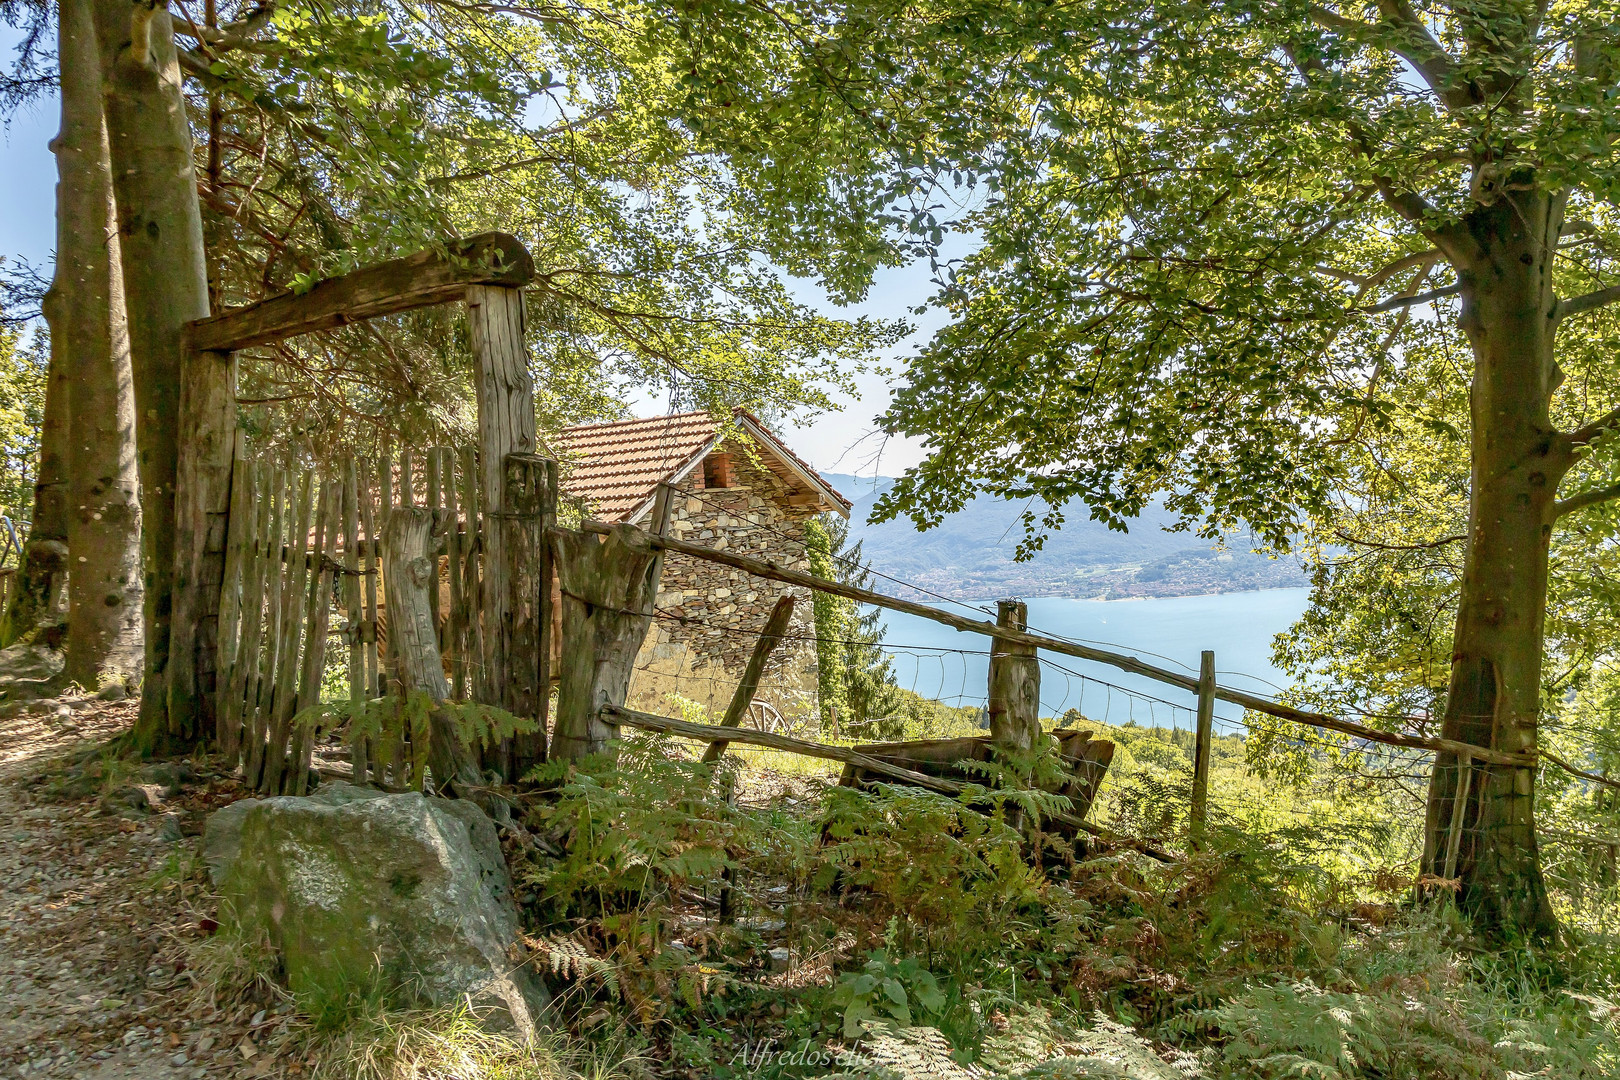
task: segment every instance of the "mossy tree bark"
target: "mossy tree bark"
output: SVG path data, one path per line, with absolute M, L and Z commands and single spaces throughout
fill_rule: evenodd
M 174 603 L 176 552 L 176 483 L 179 457 L 185 324 L 208 315 L 207 275 L 190 133 L 170 16 L 164 4 L 154 8 L 115 0 L 92 0 L 103 79 L 104 104 L 116 200 L 136 405 L 137 458 L 142 494 L 145 671 L 140 714 L 132 741 L 142 752 L 184 752 L 203 738 L 202 718 L 189 701 L 170 702 L 171 667 L 194 662 L 194 656 L 171 656 L 171 619 Z M 215 380 L 228 377 L 229 366 L 216 364 Z
M 61 132 L 53 143 L 58 165 L 56 270 L 44 309 L 51 326 L 52 368 L 66 376 L 70 415 L 67 503 L 69 617 L 63 678 L 89 688 L 114 671 L 137 678 L 142 658 L 139 484 L 135 459 L 134 401 L 107 137 L 103 116 L 100 73 L 90 0 L 63 0 L 59 3 Z
M 1472 212 L 1441 240 L 1457 268 L 1463 301 L 1461 324 L 1473 348 L 1471 497 L 1465 560 L 1454 638 L 1452 666 L 1442 736 L 1506 752 L 1535 751 L 1541 702 L 1543 638 L 1548 582 L 1548 543 L 1558 510 L 1554 492 L 1580 452 L 1580 437 L 1558 431 L 1550 419 L 1550 400 L 1560 378 L 1553 354 L 1559 307 L 1552 280 L 1552 260 L 1563 223 L 1564 199 L 1531 186 Z M 1484 930 L 1500 935 L 1552 936 L 1557 928 L 1540 867 L 1534 819 L 1535 769 L 1474 761 L 1458 853 L 1459 903 Z M 1442 874 L 1459 778 L 1456 755 L 1439 754 L 1434 768 L 1427 805 L 1424 873 Z

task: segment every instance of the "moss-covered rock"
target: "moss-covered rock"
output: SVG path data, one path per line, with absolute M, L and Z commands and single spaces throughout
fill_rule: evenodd
M 291 990 L 316 1014 L 342 1012 L 364 1002 L 381 1000 L 396 1005 L 445 1005 L 470 995 L 475 1003 L 497 1005 L 521 1030 L 530 1030 L 547 996 L 539 981 L 507 959 L 519 929 L 510 881 L 493 824 L 478 806 L 463 800 L 375 792 L 345 784 L 326 784 L 312 796 L 273 798 L 225 809 L 210 819 L 204 848 L 222 886 L 226 926 L 249 939 L 264 934 L 281 955 Z

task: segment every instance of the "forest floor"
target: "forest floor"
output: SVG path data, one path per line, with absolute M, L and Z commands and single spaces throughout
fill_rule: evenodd
M 193 872 L 203 821 L 210 811 L 240 796 L 239 783 L 184 762 L 134 766 L 96 751 L 133 723 L 136 704 L 83 697 L 0 706 L 0 1002 L 0 1077 L 60 1077 L 177 1080 L 181 1078 L 297 1076 L 304 1063 L 277 1054 L 287 1038 L 289 1014 L 257 1009 L 220 1013 L 202 1002 L 185 961 L 191 946 L 214 929 L 212 900 L 201 891 Z

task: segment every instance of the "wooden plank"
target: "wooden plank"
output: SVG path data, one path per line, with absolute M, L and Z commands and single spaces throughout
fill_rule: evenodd
M 341 470 L 343 535 L 343 595 L 349 630 L 347 637 L 349 652 L 349 700 L 352 707 L 358 707 L 366 697 L 366 671 L 361 630 L 364 623 L 359 567 L 359 481 L 355 456 L 351 454 L 344 457 Z M 367 782 L 369 750 L 365 737 L 350 729 L 351 774 L 354 782 L 362 785 Z
M 460 518 L 460 502 L 457 491 L 457 457 L 453 449 L 447 447 L 444 451 L 442 479 L 447 520 L 445 547 L 450 596 L 450 605 L 446 617 L 444 635 L 444 653 L 449 662 L 453 699 L 465 701 L 467 694 L 466 665 L 466 613 L 464 609 L 462 565 L 463 527 Z
M 554 620 L 558 613 L 554 604 L 555 571 L 551 546 L 546 533 L 556 526 L 559 491 L 559 467 L 557 461 L 548 459 L 545 463 L 544 489 L 541 494 L 538 564 L 539 674 L 539 725 L 542 732 L 549 732 L 552 669 L 552 654 L 554 647 Z
M 266 743 L 273 713 L 276 664 L 281 644 L 282 600 L 287 569 L 281 554 L 288 534 L 294 479 L 290 470 L 276 468 L 272 470 L 273 501 L 271 523 L 266 539 L 265 563 L 266 569 L 265 591 L 267 608 L 263 647 L 259 652 L 251 698 L 253 719 L 244 769 L 246 787 L 256 791 L 262 775 Z
M 794 598 L 790 593 L 779 597 L 770 613 L 721 722 L 720 727 L 734 728 L 739 726 L 757 691 L 770 655 L 785 634 L 793 613 Z M 707 747 L 701 759 L 704 763 L 713 763 L 723 755 L 728 744 L 725 740 L 716 740 Z
M 219 606 L 218 646 L 220 655 L 220 689 L 215 702 L 215 741 L 220 753 L 233 756 L 238 743 L 236 725 L 239 711 L 229 697 L 240 650 L 240 633 L 245 563 L 253 532 L 254 494 L 251 463 L 247 460 L 244 436 L 240 431 L 236 432 L 224 569 Z
M 365 615 L 362 630 L 365 670 L 365 694 L 367 698 L 381 696 L 382 690 L 378 642 L 378 589 L 379 549 L 376 525 L 376 485 L 378 472 L 374 464 L 369 465 L 361 461 L 362 473 L 358 481 L 361 523 L 366 539 L 364 595 Z
M 1201 665 L 1198 694 L 1193 777 L 1191 790 L 1189 823 L 1191 836 L 1195 844 L 1201 840 L 1207 824 L 1207 802 L 1212 742 L 1213 712 L 1216 692 L 1215 653 L 1206 649 L 1201 655 Z
M 829 581 L 769 562 L 669 537 L 651 537 L 653 546 L 746 571 L 757 577 L 824 591 L 863 603 L 928 619 L 963 632 L 976 633 L 1105 664 L 1197 693 L 1197 679 L 1146 663 L 1138 658 L 1041 635 L 997 626 L 990 622 L 971 619 L 924 605 Z M 1378 743 L 1434 752 L 1469 753 L 1479 760 L 1520 767 L 1533 767 L 1536 758 L 1529 754 L 1513 754 L 1448 739 L 1416 736 L 1386 732 L 1323 714 L 1297 709 L 1231 688 L 1217 687 L 1215 697 L 1259 712 Z M 583 531 L 606 534 L 611 526 L 589 520 L 581 525 Z
M 193 350 L 229 350 L 276 342 L 290 337 L 427 306 L 461 300 L 470 286 L 491 285 L 520 288 L 534 279 L 534 264 L 523 244 L 508 234 L 491 232 L 448 243 L 443 250 L 435 248 L 319 282 L 301 294 L 287 292 L 189 324 L 186 330 Z
M 331 556 L 338 529 L 341 494 L 340 482 L 324 478 L 320 483 L 320 507 L 313 550 L 301 677 L 296 710 L 301 711 L 319 703 L 324 670 L 334 578 L 334 562 Z M 293 771 L 284 784 L 284 793 L 292 795 L 305 795 L 312 754 L 314 731 L 307 727 L 293 732 L 291 758 Z
M 613 705 L 604 705 L 600 711 L 612 723 L 709 742 L 722 740 L 760 746 L 854 765 L 874 774 L 888 777 L 943 794 L 955 797 L 983 787 L 932 776 L 891 763 L 851 749 L 812 742 L 778 734 L 741 728 L 732 729 L 694 723 Z M 1167 862 L 1174 861 L 1170 856 L 1111 833 L 1071 814 L 1049 814 L 1050 819 Z
M 1442 876 L 1449 880 L 1456 878 L 1457 864 L 1466 816 L 1466 806 L 1470 790 L 1472 774 L 1472 761 L 1468 754 L 1460 754 L 1457 759 L 1457 778 L 1453 796 L 1452 811 Z
M 239 643 L 224 701 L 230 707 L 230 724 L 233 742 L 228 752 L 232 760 L 242 760 L 257 694 L 257 678 L 264 614 L 264 585 L 269 559 L 267 551 L 272 518 L 271 509 L 275 501 L 272 485 L 275 475 L 266 463 L 256 462 L 250 467 L 255 497 L 252 504 L 251 531 L 246 544 L 241 606 Z
M 485 678 L 483 637 L 485 633 L 482 575 L 480 571 L 485 526 L 475 450 L 469 447 L 462 450 L 463 504 L 466 508 L 467 532 L 463 555 L 463 594 L 466 605 L 466 638 L 464 653 L 466 659 L 469 699 L 488 702 L 488 690 Z
M 286 757 L 292 718 L 296 711 L 296 692 L 298 683 L 302 605 L 308 574 L 305 556 L 308 549 L 313 497 L 313 472 L 301 471 L 296 502 L 287 516 L 293 523 L 282 597 L 282 630 L 275 674 L 275 692 L 266 742 L 265 764 L 259 788 L 262 794 L 279 794 L 287 764 Z
M 428 447 L 425 462 L 426 507 L 437 515 L 443 510 L 440 469 L 443 447 Z M 437 644 L 442 658 L 444 650 L 444 630 L 441 618 L 437 547 L 430 549 L 428 556 L 433 562 L 433 579 L 428 590 L 429 609 L 433 620 Z

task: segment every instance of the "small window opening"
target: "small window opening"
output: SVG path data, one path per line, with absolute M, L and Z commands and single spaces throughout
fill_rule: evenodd
M 710 454 L 704 460 L 704 487 L 710 489 L 720 489 L 732 487 L 731 462 L 729 454 Z

